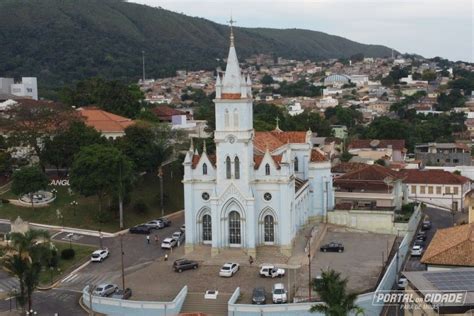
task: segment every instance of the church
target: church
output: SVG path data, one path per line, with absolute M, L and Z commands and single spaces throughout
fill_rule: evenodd
M 310 221 L 323 221 L 327 211 L 335 206 L 330 163 L 319 149 L 313 148 L 311 131 L 283 131 L 277 126 L 273 131 L 263 132 L 256 132 L 253 127 L 253 105 L 250 76 L 242 74 L 234 45 L 233 31 L 231 26 L 230 45 L 224 76 L 217 75 L 215 87 L 216 95 L 214 102 L 216 127 L 214 134 L 216 149 L 215 155 L 208 154 L 205 148 L 191 148 L 187 151 L 184 162 L 184 181 L 186 252 L 192 251 L 196 245 L 210 245 L 212 255 L 218 254 L 220 249 L 232 247 L 242 248 L 248 255 L 257 256 L 257 247 L 268 245 L 278 246 L 282 254 L 291 255 L 293 241 L 299 229 Z

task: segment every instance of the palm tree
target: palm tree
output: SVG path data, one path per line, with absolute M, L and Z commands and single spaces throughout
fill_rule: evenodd
M 38 285 L 39 281 L 39 276 L 42 266 L 47 264 L 51 256 L 51 250 L 49 240 L 49 232 L 42 230 L 29 230 L 25 233 L 11 233 L 10 237 L 11 247 L 9 251 L 4 257 L 2 261 L 2 266 L 9 274 L 17 277 L 19 281 L 19 290 L 17 298 L 20 305 L 25 306 L 28 302 L 28 310 L 31 310 L 32 304 L 32 296 L 34 291 Z
M 324 304 L 315 304 L 310 308 L 310 312 L 321 312 L 328 316 L 345 316 L 352 312 L 356 315 L 364 315 L 363 309 L 355 304 L 355 302 L 357 295 L 354 293 L 347 293 L 346 289 L 347 283 L 347 278 L 342 279 L 340 273 L 333 270 L 329 270 L 327 271 L 322 271 L 322 279 L 313 279 L 312 283 L 313 289 L 317 292 Z

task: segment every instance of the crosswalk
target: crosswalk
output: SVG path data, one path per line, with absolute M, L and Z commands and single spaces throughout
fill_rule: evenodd
M 59 285 L 60 288 L 63 288 L 77 290 L 81 290 L 87 285 L 91 284 L 96 285 L 102 283 L 110 283 L 115 281 L 117 277 L 117 273 L 108 272 L 106 273 L 78 273 L 69 275 L 62 279 Z
M 18 289 L 19 285 L 18 280 L 15 278 L 14 278 L 8 277 L 10 278 L 6 278 L 0 279 L 0 293 L 8 293 L 12 291 L 14 289 Z

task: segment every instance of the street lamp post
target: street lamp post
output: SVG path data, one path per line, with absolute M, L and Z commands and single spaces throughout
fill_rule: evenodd
M 76 208 L 78 204 L 79 203 L 75 200 L 70 203 L 70 204 L 73 208 L 73 215 L 76 216 Z
M 125 292 L 125 283 L 124 266 L 124 260 L 123 243 L 123 236 L 121 233 L 120 238 L 121 256 L 121 264 L 122 282 L 122 288 Z
M 311 241 L 312 235 L 310 232 L 310 234 L 305 236 L 308 240 L 308 274 L 309 272 L 308 281 L 308 291 L 309 289 L 308 295 L 308 299 L 310 303 L 311 301 L 311 293 L 312 289 L 311 274 Z
M 160 200 L 161 212 L 161 216 L 164 216 L 164 203 L 163 198 L 164 200 L 163 183 L 163 170 L 162 166 L 160 166 L 158 172 L 158 176 L 160 180 Z
M 101 229 L 99 229 L 99 241 L 100 249 L 103 249 L 103 244 L 102 237 L 103 237 Z

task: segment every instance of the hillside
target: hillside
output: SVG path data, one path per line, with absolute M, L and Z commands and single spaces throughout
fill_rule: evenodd
M 57 87 L 79 79 L 95 76 L 125 80 L 135 80 L 141 76 L 141 58 L 143 49 L 146 55 L 147 78 L 173 74 L 176 69 L 194 69 L 211 68 L 217 65 L 216 58 L 226 57 L 229 27 L 201 18 L 192 17 L 162 9 L 115 0 L 1 0 L 0 5 L 0 76 L 37 76 L 42 87 Z M 269 53 L 287 58 L 306 59 L 340 58 L 362 53 L 366 56 L 388 56 L 391 52 L 389 48 L 377 45 L 366 45 L 320 32 L 296 29 L 236 28 L 235 33 L 239 56 L 245 57 L 255 53 Z

